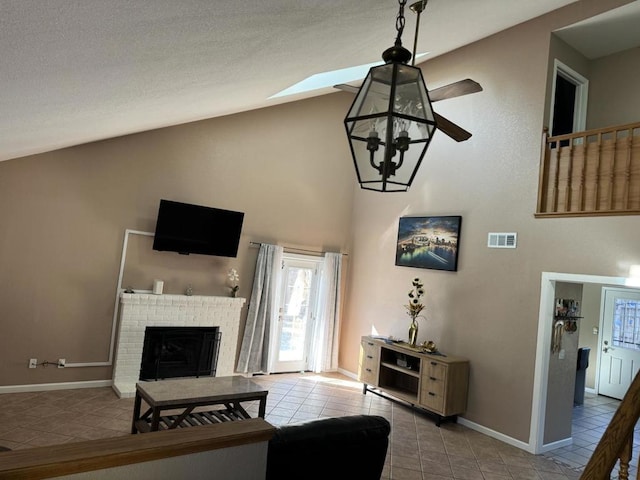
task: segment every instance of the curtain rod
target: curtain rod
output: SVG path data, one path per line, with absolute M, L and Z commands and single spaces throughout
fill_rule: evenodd
M 291 253 L 300 252 L 319 254 L 319 255 L 327 253 L 334 253 L 334 252 L 329 252 L 309 250 L 292 247 L 283 247 L 284 250 Z M 250 246 L 258 247 L 262 245 L 262 242 L 255 242 L 251 241 L 250 243 L 249 241 Z M 348 254 L 346 253 L 336 252 L 335 253 L 339 253 L 344 256 L 348 256 Z

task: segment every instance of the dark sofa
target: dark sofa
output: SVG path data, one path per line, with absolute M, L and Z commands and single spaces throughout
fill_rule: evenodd
M 389 441 L 390 423 L 385 417 L 372 415 L 354 415 L 342 417 L 317 419 L 295 424 L 289 424 L 278 427 L 268 446 L 266 480 L 303 479 L 307 480 L 324 479 L 336 480 L 345 479 L 380 479 L 383 469 Z

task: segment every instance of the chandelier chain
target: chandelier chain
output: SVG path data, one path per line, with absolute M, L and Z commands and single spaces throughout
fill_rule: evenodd
M 396 31 L 397 29 L 396 45 L 401 45 L 401 38 L 405 25 L 404 8 L 408 0 L 398 0 L 399 6 L 399 11 L 396 20 Z

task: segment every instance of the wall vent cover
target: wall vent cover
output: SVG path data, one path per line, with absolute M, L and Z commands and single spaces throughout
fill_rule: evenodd
M 488 248 L 516 248 L 517 240 L 517 233 L 488 233 Z

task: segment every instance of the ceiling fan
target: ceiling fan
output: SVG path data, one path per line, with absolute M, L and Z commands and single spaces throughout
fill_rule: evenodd
M 457 97 L 482 91 L 481 85 L 469 78 L 428 91 L 429 97 L 432 103 L 438 101 Z M 434 112 L 436 127 L 451 138 L 459 142 L 464 141 L 470 138 L 472 134 L 446 118 Z M 355 94 L 359 92 L 359 87 L 347 84 L 335 84 L 334 88 Z

